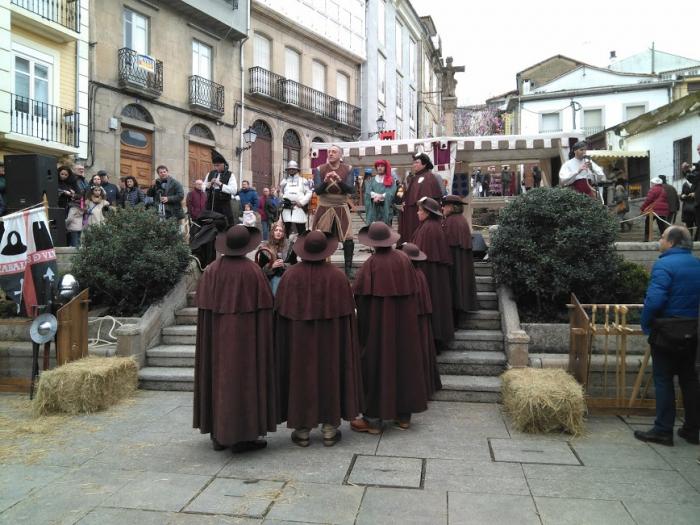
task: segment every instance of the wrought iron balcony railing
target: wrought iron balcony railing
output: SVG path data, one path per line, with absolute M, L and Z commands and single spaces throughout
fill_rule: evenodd
M 223 86 L 205 78 L 197 75 L 193 75 L 189 77 L 189 101 L 190 105 L 205 109 L 212 112 L 223 114 L 224 110 L 225 91 Z
M 163 87 L 163 63 L 159 60 L 154 60 L 149 57 L 139 54 L 134 50 L 127 48 L 121 48 L 118 52 L 119 66 L 118 64 L 119 82 L 120 86 L 137 90 L 141 93 L 157 97 L 162 93 Z
M 602 131 L 605 129 L 603 126 L 597 126 L 585 127 L 585 125 L 582 129 L 583 133 L 587 136 L 593 135 Z
M 11 0 L 11 3 L 27 10 L 45 19 L 56 23 L 75 32 L 80 32 L 80 0 Z
M 357 107 L 328 95 L 312 88 L 281 76 L 260 67 L 251 67 L 249 71 L 249 93 L 263 95 L 292 106 L 295 106 L 307 111 L 335 121 L 353 128 L 360 129 L 361 123 L 361 110 Z
M 46 141 L 54 142 L 73 147 L 78 147 L 79 116 L 77 112 L 15 94 L 11 94 L 11 132 L 33 137 Z

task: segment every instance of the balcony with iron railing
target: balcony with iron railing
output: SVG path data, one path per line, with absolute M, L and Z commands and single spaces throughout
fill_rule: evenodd
M 11 4 L 19 7 L 45 20 L 53 22 L 76 33 L 80 32 L 80 0 L 11 0 Z
M 78 148 L 79 113 L 73 111 L 16 94 L 11 94 L 11 113 L 10 117 L 11 123 L 10 131 L 17 134 L 35 138 L 43 141 L 56 143 L 73 148 Z
M 361 129 L 361 110 L 357 107 L 328 95 L 322 92 L 279 75 L 258 66 L 249 69 L 249 93 L 269 98 L 282 103 L 331 120 L 355 129 Z
M 604 130 L 604 126 L 600 125 L 598 126 L 587 126 L 589 127 L 583 126 L 582 130 L 585 136 L 590 136 L 600 132 Z
M 189 77 L 189 100 L 190 108 L 194 111 L 212 115 L 221 116 L 224 112 L 225 91 L 224 86 L 197 75 L 193 75 Z
M 118 52 L 118 65 L 119 85 L 126 90 L 136 93 L 146 98 L 157 98 L 162 94 L 163 88 L 163 62 L 148 56 L 139 54 L 134 50 L 127 48 L 121 48 Z

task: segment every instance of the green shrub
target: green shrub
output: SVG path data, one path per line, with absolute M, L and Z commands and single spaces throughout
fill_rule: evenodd
M 606 302 L 618 304 L 643 304 L 650 276 L 649 272 L 641 265 L 625 260 L 621 257 L 618 257 L 618 266 L 610 290 L 611 294 Z
M 501 211 L 499 218 L 499 227 L 493 236 L 489 252 L 497 282 L 508 285 L 513 291 L 519 303 L 532 305 L 538 317 L 555 317 L 569 300 L 572 291 L 583 302 L 599 302 L 606 294 L 618 270 L 618 260 L 614 246 L 617 225 L 604 206 L 583 194 L 560 188 L 539 188 L 522 195 Z
M 90 288 L 92 301 L 97 304 L 111 307 L 109 312 L 119 315 L 131 315 L 140 313 L 146 307 L 160 299 L 177 283 L 187 266 L 190 251 L 179 229 L 178 222 L 173 220 L 160 220 L 156 212 L 139 207 L 120 209 L 108 214 L 103 224 L 90 227 L 82 233 L 82 244 L 74 260 L 73 271 L 82 286 Z

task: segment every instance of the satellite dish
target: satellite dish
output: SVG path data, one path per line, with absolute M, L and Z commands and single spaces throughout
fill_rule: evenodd
M 37 317 L 32 323 L 30 327 L 30 336 L 33 342 L 38 344 L 47 343 L 53 339 L 57 331 L 57 319 L 53 314 L 46 313 Z

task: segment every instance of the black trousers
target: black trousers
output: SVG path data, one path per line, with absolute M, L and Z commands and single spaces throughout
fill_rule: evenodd
M 231 206 L 231 201 L 218 200 L 213 202 L 213 209 L 209 204 L 207 209 L 210 209 L 215 212 L 220 213 L 226 217 L 227 221 L 227 226 L 230 227 L 236 224 Z
M 678 381 L 682 395 L 685 414 L 683 427 L 688 431 L 697 432 L 700 426 L 700 389 L 695 366 L 696 348 L 689 348 L 673 352 L 661 351 L 652 346 L 651 350 L 656 401 L 656 418 L 654 428 L 657 432 L 672 433 L 675 419 L 675 392 L 673 378 L 678 375 Z

